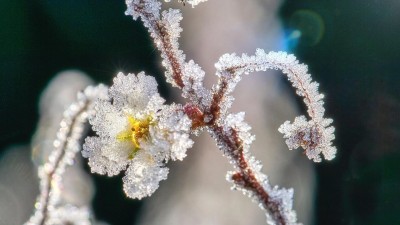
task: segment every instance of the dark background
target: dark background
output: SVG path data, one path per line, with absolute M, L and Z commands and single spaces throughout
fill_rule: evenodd
M 326 108 L 328 117 L 334 118 L 337 137 L 335 143 L 339 150 L 336 160 L 316 165 L 318 186 L 316 206 L 316 224 L 328 225 L 349 224 L 355 225 L 382 224 L 389 225 L 400 224 L 400 71 L 400 0 L 354 0 L 338 1 L 316 0 L 294 0 L 284 3 L 280 12 L 287 36 L 287 50 L 294 52 L 301 61 L 307 63 L 313 76 L 320 84 L 321 89 L 326 95 Z M 161 87 L 163 96 L 168 97 L 160 70 L 158 55 L 141 23 L 124 15 L 125 6 L 123 1 L 93 0 L 65 1 L 12 0 L 0 2 L 0 150 L 16 143 L 28 143 L 38 120 L 37 104 L 41 92 L 54 74 L 65 69 L 77 68 L 91 75 L 96 81 L 108 83 L 118 71 L 129 72 L 145 71 L 157 77 Z M 112 224 L 128 224 L 135 219 L 140 209 L 140 202 L 126 199 L 122 191 L 120 177 L 107 178 L 94 175 L 98 187 L 94 205 L 97 217 Z

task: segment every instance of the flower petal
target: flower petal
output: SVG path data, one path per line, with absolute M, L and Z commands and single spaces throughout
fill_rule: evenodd
M 133 74 L 129 74 L 125 76 L 123 73 L 119 73 L 113 80 L 114 84 L 110 88 L 109 92 L 110 96 L 113 100 L 113 104 L 117 109 L 122 110 L 128 113 L 134 114 L 145 109 L 153 95 L 159 95 L 157 88 L 157 83 L 154 77 L 148 76 L 142 72 L 137 75 Z
M 95 104 L 95 108 L 96 113 L 89 120 L 93 130 L 96 131 L 99 136 L 104 137 L 111 138 L 115 138 L 120 132 L 128 128 L 127 118 L 122 111 L 118 111 L 110 102 L 106 101 L 98 100 Z
M 125 170 L 128 163 L 128 157 L 126 157 L 126 160 L 123 160 L 121 156 L 124 155 L 120 152 L 125 148 L 117 149 L 118 146 L 113 146 L 107 145 L 104 140 L 98 137 L 87 137 L 83 146 L 82 154 L 84 158 L 89 158 L 89 165 L 91 169 L 91 172 L 111 176 L 117 175 L 121 170 Z M 114 150 L 121 153 L 110 156 L 110 152 Z
M 163 164 L 153 161 L 152 157 L 144 152 L 140 151 L 135 157 L 130 164 L 125 176 L 123 179 L 124 184 L 123 185 L 124 190 L 127 196 L 131 198 L 135 198 L 140 199 L 149 196 L 154 193 L 159 186 L 159 182 L 166 179 L 169 171 Z

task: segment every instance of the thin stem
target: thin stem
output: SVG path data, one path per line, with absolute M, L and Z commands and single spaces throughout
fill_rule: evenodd
M 232 128 L 230 132 L 225 133 L 223 127 L 215 125 L 209 127 L 217 138 L 220 143 L 224 146 L 224 154 L 234 161 L 235 165 L 240 171 L 232 176 L 233 181 L 238 185 L 254 193 L 257 197 L 259 201 L 263 204 L 264 208 L 268 210 L 272 216 L 277 225 L 287 225 L 286 221 L 283 216 L 280 209 L 280 203 L 273 201 L 268 193 L 257 179 L 254 172 L 250 167 L 244 155 L 244 151 L 242 141 L 239 137 L 236 130 Z M 230 133 L 231 135 L 226 134 Z
M 46 179 L 44 179 L 45 184 L 45 188 L 41 190 L 40 195 L 45 197 L 42 207 L 42 215 L 43 215 L 40 225 L 44 225 L 48 216 L 48 208 L 52 190 L 54 186 L 53 177 L 58 169 L 62 166 L 66 166 L 62 162 L 65 155 L 67 151 L 67 147 L 70 141 L 64 141 L 62 144 L 61 148 L 58 149 L 58 155 L 53 162 L 50 159 L 45 165 L 50 162 L 50 170 L 46 174 Z M 81 117 L 82 113 L 85 113 L 89 104 L 87 101 L 84 106 L 78 111 L 76 115 L 71 118 L 71 123 L 68 129 L 68 132 L 65 137 L 65 140 L 71 139 L 75 127 L 81 127 L 81 121 L 78 120 L 79 117 Z M 62 176 L 62 174 L 57 174 L 57 176 Z M 73 142 L 77 140 L 72 139 Z
M 173 46 L 171 38 L 169 33 L 162 20 L 157 20 L 153 14 L 147 12 L 144 8 L 145 1 L 142 1 L 138 4 L 134 4 L 134 10 L 140 14 L 142 18 L 142 20 L 147 22 L 150 27 L 152 36 L 156 43 L 159 39 L 161 43 L 160 47 L 157 45 L 158 49 L 164 54 L 166 55 L 166 60 L 170 65 L 171 70 L 172 68 L 172 77 L 176 84 L 179 88 L 183 88 L 184 84 L 182 78 L 183 77 L 182 70 L 182 66 L 179 62 L 178 58 L 175 54 L 172 46 Z
M 233 87 L 229 89 L 222 85 L 219 85 L 219 89 L 214 93 L 212 105 L 218 105 L 223 98 L 233 91 L 234 88 L 239 79 L 238 79 L 243 73 L 247 73 L 255 71 L 265 71 L 268 69 L 276 69 L 282 71 L 287 77 L 289 81 L 291 81 L 297 92 L 303 99 L 308 109 L 307 111 L 309 116 L 316 124 L 320 123 L 323 116 L 317 112 L 323 112 L 322 104 L 317 104 L 321 99 L 316 91 L 305 86 L 307 85 L 311 85 L 309 75 L 305 66 L 295 61 L 294 62 L 288 59 L 289 57 L 286 53 L 276 58 L 272 57 L 260 50 L 257 50 L 256 56 L 250 57 L 247 56 L 243 58 L 236 56 L 232 56 L 226 55 L 221 58 L 219 63 L 220 69 L 216 74 L 220 74 L 219 79 L 219 83 L 223 82 Z M 231 57 L 230 60 L 237 62 L 233 65 L 225 65 L 223 57 Z M 275 55 L 280 53 L 271 53 Z
M 93 113 L 94 101 L 98 98 L 104 98 L 107 89 L 103 84 L 96 87 L 89 86 L 82 92 L 78 94 L 78 100 L 74 103 L 70 105 L 68 109 L 64 112 L 64 117 L 60 124 L 60 128 L 57 134 L 57 138 L 54 142 L 54 148 L 45 163 L 39 167 L 40 193 L 35 204 L 36 211 L 24 225 L 45 225 L 50 220 L 57 219 L 61 219 L 57 211 L 65 209 L 64 207 L 73 208 L 78 213 L 84 213 L 78 217 L 82 224 L 88 224 L 90 215 L 84 206 L 80 207 L 70 205 L 66 202 L 60 201 L 61 196 L 59 192 L 56 188 L 61 185 L 66 167 L 72 165 L 77 152 L 80 150 L 80 141 L 83 136 L 84 129 L 88 118 Z M 66 223 L 70 223 L 69 218 L 65 217 L 67 215 L 63 215 L 62 220 Z M 75 221 L 75 217 L 70 218 Z M 56 223 L 62 223 L 60 221 Z
M 220 116 L 221 112 L 221 103 L 224 99 L 226 96 L 227 91 L 228 87 L 228 80 L 224 77 L 220 77 L 219 82 L 218 80 L 219 83 L 217 91 L 215 91 L 212 97 L 212 100 L 211 105 L 208 111 L 208 115 L 209 113 L 212 117 L 211 121 L 209 121 L 209 124 L 213 124 L 217 121 Z

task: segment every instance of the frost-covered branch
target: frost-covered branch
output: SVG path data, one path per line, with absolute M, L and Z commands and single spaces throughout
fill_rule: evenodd
M 285 74 L 296 90 L 297 94 L 302 97 L 307 107 L 307 111 L 311 120 L 307 121 L 305 116 L 301 116 L 296 118 L 292 125 L 288 120 L 278 130 L 285 135 L 289 149 L 295 149 L 302 146 L 307 156 L 317 162 L 321 161 L 320 153 L 323 153 L 325 159 L 330 160 L 334 158 L 336 153 L 336 148 L 331 145 L 334 138 L 334 128 L 330 125 L 333 120 L 324 118 L 323 95 L 318 92 L 319 83 L 312 81 L 306 65 L 299 63 L 295 56 L 282 52 L 271 52 L 267 54 L 259 48 L 254 56 L 249 56 L 245 54 L 240 57 L 233 54 L 226 54 L 222 56 L 216 64 L 217 74 L 220 78 L 219 85 L 214 95 L 212 105 L 229 105 L 231 102 L 224 101 L 218 102 L 219 98 L 226 98 L 234 89 L 236 85 L 241 79 L 241 75 L 256 71 L 264 71 L 268 69 L 280 70 Z M 216 95 L 223 97 L 216 98 Z M 224 107 L 225 111 L 228 106 Z
M 161 2 L 153 0 L 127 0 L 126 3 L 128 7 L 126 14 L 132 16 L 135 21 L 139 16 L 142 19 L 144 26 L 148 28 L 151 36 L 153 39 L 156 46 L 160 51 L 163 59 L 162 64 L 167 68 L 166 75 L 167 81 L 180 88 L 184 88 L 182 77 L 183 77 L 182 73 L 185 56 L 181 50 L 179 50 L 179 46 L 177 40 L 182 30 L 179 25 L 182 17 L 179 11 L 171 9 L 162 13 L 162 19 L 160 15 Z
M 256 71 L 264 71 L 268 69 L 278 69 L 283 71 L 296 89 L 296 93 L 304 98 L 311 119 L 308 123 L 304 117 L 298 117 L 293 125 L 287 122 L 280 127 L 279 131 L 282 132 L 290 149 L 302 146 L 306 151 L 307 156 L 315 161 L 320 161 L 319 152 L 323 153 L 326 159 L 333 159 L 336 149 L 331 146 L 333 128 L 327 126 L 331 123 L 330 119 L 323 119 L 324 109 L 322 99 L 323 95 L 317 94 L 318 83 L 312 82 L 306 66 L 298 63 L 295 57 L 282 53 L 273 53 L 265 54 L 263 50 L 258 50 L 255 56 L 250 57 L 246 55 L 239 57 L 233 54 L 225 54 L 216 65 L 219 78 L 218 84 L 213 87 L 211 96 L 202 86 L 204 73 L 197 64 L 192 61 L 185 63 L 185 56 L 179 48 L 177 40 L 182 29 L 179 26 L 179 21 L 183 18 L 178 10 L 163 11 L 160 19 L 160 2 L 153 0 L 127 0 L 128 7 L 127 14 L 132 15 L 135 20 L 140 16 L 144 24 L 148 29 L 163 59 L 163 64 L 167 71 L 166 76 L 168 81 L 182 89 L 184 97 L 188 97 L 193 101 L 184 106 L 184 110 L 193 123 L 191 128 L 206 127 L 217 142 L 219 147 L 230 160 L 237 171 L 227 176 L 235 184 L 235 188 L 242 189 L 260 203 L 261 208 L 266 209 L 272 219 L 276 224 L 296 224 L 296 217 L 292 207 L 292 190 L 273 188 L 268 183 L 267 176 L 261 173 L 261 165 L 249 153 L 249 146 L 253 139 L 248 126 L 243 120 L 244 114 L 232 115 L 226 115 L 230 106 L 233 101 L 233 97 L 229 96 L 241 78 L 241 74 Z
M 40 193 L 35 204 L 35 211 L 33 215 L 25 225 L 46 225 L 75 224 L 90 225 L 90 211 L 88 207 L 81 207 L 63 203 L 60 195 L 63 188 L 62 183 L 64 173 L 67 166 L 73 165 L 76 154 L 81 148 L 80 144 L 88 117 L 94 113 L 93 108 L 93 101 L 98 98 L 103 98 L 108 90 L 103 84 L 96 87 L 87 87 L 83 92 L 78 94 L 78 100 L 70 106 L 64 113 L 64 117 L 60 124 L 60 128 L 57 134 L 57 139 L 53 142 L 54 149 L 49 156 L 48 161 L 39 167 L 38 174 L 40 181 Z
M 258 204 L 260 208 L 266 211 L 267 220 L 268 224 L 287 225 L 293 225 L 297 224 L 296 213 L 292 210 L 293 190 L 280 189 L 276 186 L 272 188 L 266 175 L 261 172 L 262 167 L 261 163 L 251 156 L 249 151 L 250 145 L 254 139 L 254 136 L 250 134 L 250 126 L 244 122 L 244 112 L 237 114 L 232 114 L 228 115 L 223 125 L 210 127 L 210 133 L 217 141 L 219 147 L 229 159 L 236 171 L 227 172 L 227 180 L 234 183 L 233 189 L 240 190 Z
M 298 225 L 295 211 L 292 209 L 293 190 L 271 186 L 266 175 L 261 172 L 262 164 L 250 154 L 250 146 L 255 138 L 250 132 L 251 128 L 244 120 L 244 112 L 234 114 L 227 112 L 233 101 L 231 94 L 243 74 L 270 69 L 281 70 L 288 77 L 299 96 L 303 97 L 310 120 L 303 116 L 297 117 L 292 125 L 288 120 L 278 129 L 283 135 L 290 150 L 302 146 L 308 157 L 317 162 L 321 161 L 320 153 L 329 160 L 335 157 L 336 148 L 331 145 L 334 128 L 329 126 L 333 120 L 324 118 L 323 95 L 318 93 L 318 84 L 312 81 L 305 65 L 299 63 L 294 56 L 281 52 L 272 52 L 267 54 L 262 50 L 257 50 L 255 56 L 227 54 L 222 56 L 216 65 L 219 82 L 210 90 L 204 89 L 203 80 L 206 73 L 192 60 L 186 61 L 186 57 L 179 48 L 178 39 L 182 30 L 180 23 L 182 16 L 179 10 L 171 9 L 160 12 L 162 3 L 157 0 L 126 0 L 127 8 L 126 14 L 132 16 L 135 21 L 140 17 L 161 55 L 167 81 L 182 90 L 182 96 L 188 100 L 184 106 L 177 104 L 167 105 L 158 93 L 156 80 L 152 77 L 142 73 L 125 75 L 120 72 L 114 79 L 111 88 L 86 89 L 85 94 L 81 95 L 77 103 L 72 105 L 66 113 L 52 153 L 48 162 L 39 169 L 41 181 L 41 194 L 37 204 L 37 210 L 27 225 L 50 224 L 59 224 L 67 218 L 63 213 L 66 206 L 59 202 L 57 191 L 66 165 L 71 165 L 75 154 L 79 149 L 78 141 L 82 138 L 83 125 L 87 118 L 98 136 L 86 137 L 82 152 L 84 158 L 88 158 L 91 171 L 95 173 L 112 176 L 125 172 L 123 188 L 128 197 L 140 199 L 152 195 L 159 186 L 160 181 L 166 180 L 169 170 L 166 164 L 171 160 L 183 160 L 186 156 L 186 151 L 194 145 L 190 137 L 191 132 L 196 134 L 206 129 L 217 142 L 218 147 L 229 160 L 235 170 L 227 174 L 227 180 L 234 184 L 233 189 L 241 190 L 260 206 L 266 213 L 268 225 Z M 193 6 L 205 0 L 189 0 L 185 1 Z M 85 216 L 81 221 L 88 221 Z
M 199 107 L 210 104 L 210 100 L 211 96 L 210 92 L 203 87 L 203 81 L 205 73 L 193 60 L 185 62 L 186 57 L 182 50 L 179 49 L 178 39 L 182 30 L 180 26 L 180 22 L 182 19 L 182 15 L 180 11 L 176 9 L 171 9 L 163 11 L 160 16 L 161 3 L 156 0 L 126 0 L 127 8 L 126 14 L 132 16 L 135 21 L 140 17 L 143 22 L 144 26 L 148 28 L 150 35 L 153 39 L 156 46 L 161 54 L 162 59 L 162 64 L 166 69 L 165 75 L 167 82 L 170 82 L 174 86 L 181 88 L 183 97 L 188 98 Z

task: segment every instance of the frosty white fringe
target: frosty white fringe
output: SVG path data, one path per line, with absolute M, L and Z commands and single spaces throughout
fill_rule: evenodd
M 189 137 L 190 131 L 196 134 L 206 129 L 216 141 L 219 148 L 229 159 L 235 170 L 227 173 L 227 180 L 233 183 L 233 189 L 241 190 L 258 204 L 266 213 L 268 224 L 287 225 L 298 225 L 295 211 L 292 208 L 293 190 L 270 186 L 267 176 L 261 172 L 262 166 L 250 153 L 250 146 L 255 137 L 250 132 L 251 128 L 244 120 L 244 113 L 231 114 L 228 111 L 233 101 L 231 94 L 243 74 L 270 69 L 280 70 L 286 75 L 299 96 L 303 97 L 310 120 L 303 116 L 297 117 L 292 125 L 288 120 L 278 129 L 283 134 L 289 149 L 304 148 L 307 156 L 316 162 L 321 162 L 320 153 L 328 160 L 335 158 L 336 148 L 332 146 L 334 128 L 329 126 L 333 120 L 324 118 L 323 95 L 318 93 L 318 83 L 312 82 L 307 70 L 307 66 L 299 63 L 294 56 L 281 52 L 266 53 L 262 50 L 257 50 L 254 56 L 227 54 L 223 55 L 216 64 L 218 82 L 211 90 L 207 90 L 203 84 L 205 73 L 193 60 L 186 61 L 186 57 L 179 48 L 178 39 L 182 30 L 180 23 L 182 16 L 179 10 L 171 9 L 160 12 L 162 3 L 157 0 L 126 0 L 127 8 L 126 14 L 132 16 L 135 21 L 140 17 L 161 54 L 162 64 L 166 70 L 165 75 L 168 82 L 182 90 L 182 96 L 189 100 L 184 106 L 176 104 L 166 105 L 158 93 L 155 79 L 142 73 L 125 75 L 120 72 L 114 79 L 114 84 L 105 92 L 102 85 L 93 104 L 93 98 L 87 97 L 72 106 L 67 114 L 55 144 L 56 148 L 49 160 L 40 170 L 41 186 L 41 193 L 35 214 L 27 224 L 53 224 L 52 216 L 60 220 L 64 216 L 57 216 L 66 209 L 74 211 L 76 215 L 86 215 L 84 211 L 68 206 L 58 205 L 56 184 L 62 179 L 62 173 L 66 164 L 71 164 L 73 156 L 79 148 L 77 142 L 82 136 L 82 125 L 89 114 L 92 127 L 98 136 L 86 138 L 82 153 L 88 159 L 92 172 L 113 176 L 126 169 L 123 187 L 127 196 L 140 199 L 151 195 L 158 187 L 160 181 L 167 178 L 168 168 L 164 165 L 170 160 L 182 160 L 193 143 Z M 185 1 L 193 6 L 206 0 L 189 0 Z M 69 221 L 74 225 L 78 221 Z M 82 219 L 81 224 L 88 222 Z
M 182 89 L 182 96 L 189 99 L 198 106 L 206 106 L 210 104 L 211 98 L 211 93 L 203 87 L 203 81 L 205 73 L 193 60 L 185 62 L 186 57 L 182 50 L 179 49 L 178 39 L 182 30 L 179 23 L 182 19 L 182 15 L 179 10 L 171 9 L 162 12 L 160 17 L 161 2 L 155 0 L 126 0 L 127 8 L 125 14 L 131 15 L 135 21 L 140 17 L 143 22 L 144 26 L 148 28 L 150 35 L 161 54 L 162 59 L 162 64 L 166 69 L 165 75 L 167 82 L 171 83 L 174 86 Z
M 71 224 L 91 224 L 90 219 L 90 211 L 88 207 L 81 207 L 65 204 L 60 197 L 60 193 L 62 190 L 62 180 L 66 167 L 73 165 L 76 154 L 81 149 L 79 141 L 81 140 L 87 119 L 90 115 L 94 113 L 93 108 L 93 101 L 98 98 L 106 98 L 107 86 L 101 85 L 96 87 L 88 86 L 82 93 L 78 93 L 78 100 L 69 107 L 64 113 L 64 118 L 60 124 L 60 128 L 57 134 L 57 139 L 53 142 L 54 148 L 47 162 L 38 168 L 38 175 L 40 179 L 40 194 L 35 205 L 35 212 L 25 225 L 48 225 Z
M 227 95 L 233 91 L 236 85 L 240 80 L 243 73 L 247 74 L 254 71 L 264 71 L 268 69 L 273 69 L 280 70 L 287 75 L 288 79 L 296 90 L 297 94 L 302 97 L 307 107 L 308 116 L 312 119 L 308 122 L 304 116 L 297 117 L 292 125 L 288 120 L 278 130 L 284 134 L 284 138 L 288 138 L 286 142 L 290 150 L 295 149 L 301 146 L 304 149 L 307 156 L 317 162 L 321 162 L 320 152 L 324 155 L 325 159 L 330 160 L 334 158 L 336 153 L 336 148 L 331 145 L 334 138 L 334 128 L 330 125 L 333 120 L 324 118 L 323 95 L 318 93 L 318 89 L 319 83 L 311 81 L 311 77 L 307 70 L 307 66 L 298 62 L 295 56 L 282 52 L 271 52 L 267 54 L 259 48 L 254 56 L 250 56 L 243 54 L 241 58 L 233 54 L 226 54 L 222 56 L 216 64 L 217 74 L 220 78 L 220 87 L 226 86 L 223 94 Z M 222 108 L 226 111 L 230 103 L 223 102 L 223 105 L 228 105 Z
M 189 133 L 191 122 L 188 117 L 184 114 L 180 105 L 164 106 L 164 100 L 159 96 L 155 79 L 143 73 L 124 75 L 120 72 L 114 80 L 114 84 L 110 88 L 107 99 L 99 99 L 95 104 L 96 114 L 89 119 L 93 129 L 100 136 L 86 138 L 82 153 L 84 157 L 89 158 L 89 162 L 92 172 L 112 176 L 129 167 L 123 180 L 125 193 L 130 197 L 140 199 L 150 195 L 159 187 L 159 181 L 167 179 L 168 169 L 163 164 L 169 160 L 182 160 L 186 155 L 186 150 L 191 147 L 193 142 L 189 138 Z

